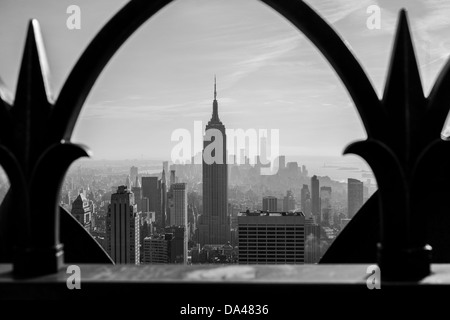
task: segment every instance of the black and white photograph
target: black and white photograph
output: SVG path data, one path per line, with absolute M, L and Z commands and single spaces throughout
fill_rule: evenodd
M 441 0 L 0 0 L 0 300 L 65 300 L 81 308 L 77 300 L 96 301 L 94 306 L 115 313 L 113 300 L 138 301 L 144 318 L 186 319 L 235 318 L 291 319 L 305 317 L 307 309 L 315 316 L 334 318 L 364 308 L 366 315 L 391 306 L 411 313 L 450 294 L 450 129 L 450 1 Z M 398 297 L 410 302 L 403 306 Z

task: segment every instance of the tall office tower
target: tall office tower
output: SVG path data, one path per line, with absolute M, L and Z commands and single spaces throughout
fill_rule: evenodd
M 72 206 L 71 213 L 84 227 L 89 232 L 91 228 L 92 210 L 89 200 L 85 197 L 83 193 L 80 193 L 77 198 L 73 201 Z
M 139 249 L 140 233 L 140 219 L 134 201 L 134 194 L 129 191 L 125 186 L 119 186 L 116 193 L 111 195 L 111 203 L 108 207 L 108 213 L 106 219 L 106 230 L 107 252 L 116 264 L 123 264 L 127 263 L 136 264 L 140 264 L 140 253 Z
M 176 172 L 175 170 L 171 170 L 170 173 L 170 185 L 174 184 L 176 181 L 176 177 L 175 172 Z
M 363 203 L 364 203 L 368 200 L 369 196 L 369 186 L 364 185 L 363 188 Z
M 288 190 L 286 195 L 283 200 L 283 211 L 287 212 L 290 211 L 295 210 L 295 200 L 291 190 Z
M 187 246 L 188 242 L 187 241 L 187 229 L 183 226 L 169 226 L 165 228 L 165 233 L 173 235 L 171 244 L 170 255 L 170 263 L 174 263 L 187 264 L 187 252 L 188 254 Z
M 303 264 L 305 261 L 304 251 L 305 247 L 305 217 L 301 212 L 285 214 L 277 213 L 241 213 L 238 217 L 238 264 Z
M 157 189 L 158 193 L 159 211 L 157 215 L 155 210 L 155 214 L 158 220 L 157 225 L 160 230 L 164 229 L 166 220 L 165 212 L 163 212 L 163 208 L 165 207 L 163 203 L 164 194 L 163 187 L 163 183 L 162 179 L 158 179 Z
M 308 170 L 307 170 L 305 165 L 302 165 L 302 175 L 305 177 L 309 176 L 308 175 Z
M 173 186 L 175 183 L 175 175 L 176 171 L 171 169 L 170 174 L 170 179 L 169 177 L 170 182 L 170 186 L 166 195 L 167 208 L 166 209 L 167 213 L 167 217 L 166 226 L 174 225 L 174 221 L 171 221 L 171 220 L 175 213 L 174 214 L 175 206 L 174 201 Z
M 144 239 L 144 253 L 143 264 L 163 264 L 170 263 L 173 235 L 169 233 L 165 234 L 161 234 L 153 235 Z
M 198 209 L 188 202 L 188 209 L 187 216 L 188 224 L 187 235 L 188 241 L 190 240 L 194 240 L 194 236 L 196 232 L 197 226 L 197 215 Z
M 305 263 L 310 264 L 318 263 L 320 259 L 320 232 L 321 228 L 318 224 L 314 223 L 313 217 L 305 220 Z
M 331 214 L 331 198 L 332 188 L 330 187 L 323 186 L 321 187 L 320 188 L 321 210 L 321 221 L 324 225 L 328 225 L 330 224 Z
M 299 167 L 297 162 L 289 162 L 286 164 L 286 168 L 290 176 L 295 177 L 298 175 L 301 170 L 299 170 Z
M 141 185 L 139 181 L 139 177 L 136 175 L 134 184 L 133 185 L 132 189 L 131 189 L 134 195 L 135 203 L 137 207 L 137 212 L 145 212 L 143 211 L 142 200 L 142 190 Z
M 129 174 L 126 178 L 125 182 L 125 186 L 127 186 L 128 190 L 131 190 L 131 184 L 130 177 Z
M 167 175 L 171 174 L 169 172 L 169 165 L 168 161 L 163 161 L 163 172 Z M 166 179 L 166 188 L 168 189 L 170 185 L 170 181 L 167 181 Z
M 286 166 L 285 157 L 284 155 L 280 155 L 278 158 L 278 164 L 279 170 L 281 170 L 285 169 Z
M 263 197 L 263 211 L 272 211 L 270 212 L 278 211 L 277 204 L 277 198 L 273 196 L 265 196 L 267 197 Z
M 141 203 L 142 205 L 142 212 L 150 212 L 149 209 L 149 199 L 146 197 L 142 197 Z
M 152 223 L 148 221 L 151 221 L 147 215 L 149 213 L 141 213 L 140 216 L 140 242 L 139 240 L 140 248 L 140 262 L 143 263 L 144 257 L 144 247 L 145 249 L 144 243 L 144 239 L 152 235 Z
M 363 182 L 356 179 L 348 178 L 348 218 L 351 219 L 361 207 L 363 204 Z
M 174 200 L 173 185 L 175 184 L 172 184 L 167 193 L 167 217 L 166 226 L 169 226 L 175 223 L 172 223 L 172 219 L 174 219 L 175 213 L 175 205 Z
M 307 184 L 303 184 L 303 186 L 301 190 L 301 209 L 305 215 L 305 217 L 309 218 L 311 215 L 311 197 L 308 185 Z
M 220 132 L 222 137 L 222 144 L 212 138 L 208 141 L 205 136 L 202 162 L 203 176 L 203 212 L 199 227 L 199 242 L 202 246 L 206 244 L 226 244 L 230 239 L 230 228 L 229 217 L 227 213 L 228 199 L 228 172 L 226 160 L 227 155 L 226 148 L 226 136 L 225 127 L 219 119 L 216 85 L 215 81 L 214 86 L 213 112 L 211 118 L 206 127 L 206 134 L 212 134 L 215 138 L 214 133 Z M 217 158 L 221 157 L 212 163 L 205 162 L 205 158 L 209 161 L 211 157 Z M 211 150 L 211 145 L 216 148 Z
M 138 175 L 138 168 L 134 166 L 133 165 L 130 169 L 130 175 L 129 173 L 131 183 L 134 183 L 135 182 Z
M 174 210 L 171 210 L 170 224 L 176 226 L 182 226 L 187 227 L 187 194 L 186 183 L 175 183 L 173 186 L 173 206 Z
M 159 229 L 163 227 L 161 208 L 162 208 L 161 201 L 161 195 L 160 182 L 158 181 L 158 177 L 142 177 L 142 191 L 143 197 L 148 198 L 149 206 L 147 211 L 155 212 L 155 219 L 156 219 L 155 223 L 157 228 Z
M 314 175 L 311 179 L 311 208 L 312 214 L 316 222 L 320 225 L 321 221 L 321 209 L 319 185 L 319 181 L 316 175 Z
M 161 182 L 161 190 L 160 188 L 161 194 L 161 211 L 162 223 L 162 227 L 166 227 L 167 216 L 168 212 L 167 211 L 167 187 L 166 178 L 165 174 L 166 172 L 164 168 L 164 162 L 163 164 L 163 168 Z
M 283 209 L 284 205 L 284 197 L 279 197 L 281 198 L 277 198 L 277 210 L 275 211 L 282 212 L 284 208 Z

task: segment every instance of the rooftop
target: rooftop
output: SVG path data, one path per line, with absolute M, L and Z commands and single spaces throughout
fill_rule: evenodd
M 247 216 L 251 217 L 260 216 L 269 216 L 273 217 L 288 216 L 300 216 L 305 217 L 304 213 L 300 211 L 292 212 L 280 211 L 282 212 L 274 211 L 264 211 L 260 210 L 258 211 L 253 211 L 239 212 L 238 216 Z

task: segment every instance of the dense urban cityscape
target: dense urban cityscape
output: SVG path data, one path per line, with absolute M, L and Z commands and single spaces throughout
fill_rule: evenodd
M 226 161 L 227 154 L 225 125 L 219 119 L 217 93 L 215 84 L 212 116 L 204 131 L 215 129 L 221 132 L 225 141 L 222 145 L 223 162 L 206 163 L 204 158 L 199 165 L 193 158 L 189 163 L 150 162 L 140 161 L 141 167 L 124 163 L 117 166 L 71 166 L 62 187 L 60 205 L 70 212 L 105 250 L 116 264 L 124 263 L 139 264 L 170 263 L 194 264 L 198 263 L 279 264 L 294 264 L 317 263 L 339 233 L 376 189 L 374 181 L 368 178 L 366 182 L 351 178 L 345 182 L 333 180 L 327 176 L 310 176 L 307 167 L 294 162 L 286 162 L 286 156 L 277 156 L 277 174 L 266 175 L 261 173 L 261 169 L 272 164 L 262 163 L 259 155 L 252 164 L 246 151 L 242 150 L 243 159 L 232 164 Z M 204 139 L 203 152 L 215 139 Z
M 439 298 L 450 292 L 450 217 L 445 199 L 450 192 L 450 173 L 446 158 L 450 142 L 450 50 L 448 38 L 450 6 L 447 1 L 317 0 L 101 0 L 25 1 L 0 0 L 2 50 L 0 64 L 0 300 L 8 301 L 2 313 L 18 315 L 14 300 L 38 301 L 32 313 L 52 314 L 44 300 L 60 305 L 65 300 L 90 300 L 105 319 L 109 310 L 117 316 L 120 307 L 108 307 L 114 300 L 138 302 L 149 316 L 176 319 L 261 315 L 268 319 L 289 319 L 309 313 L 330 315 L 370 310 L 370 314 L 397 311 L 416 315 L 422 306 L 428 314 L 439 311 Z M 87 314 L 84 304 L 74 302 L 65 310 Z

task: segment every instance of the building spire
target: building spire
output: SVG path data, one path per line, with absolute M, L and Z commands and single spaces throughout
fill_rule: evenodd
M 215 101 L 217 97 L 216 84 L 216 74 L 214 77 L 214 99 Z
M 138 175 L 136 175 L 135 183 L 134 187 L 139 188 L 141 188 L 141 184 L 140 184 Z
M 213 112 L 211 121 L 214 122 L 220 122 L 220 120 L 218 114 L 218 105 L 217 98 L 216 81 L 216 74 L 214 77 L 214 95 L 213 108 Z

